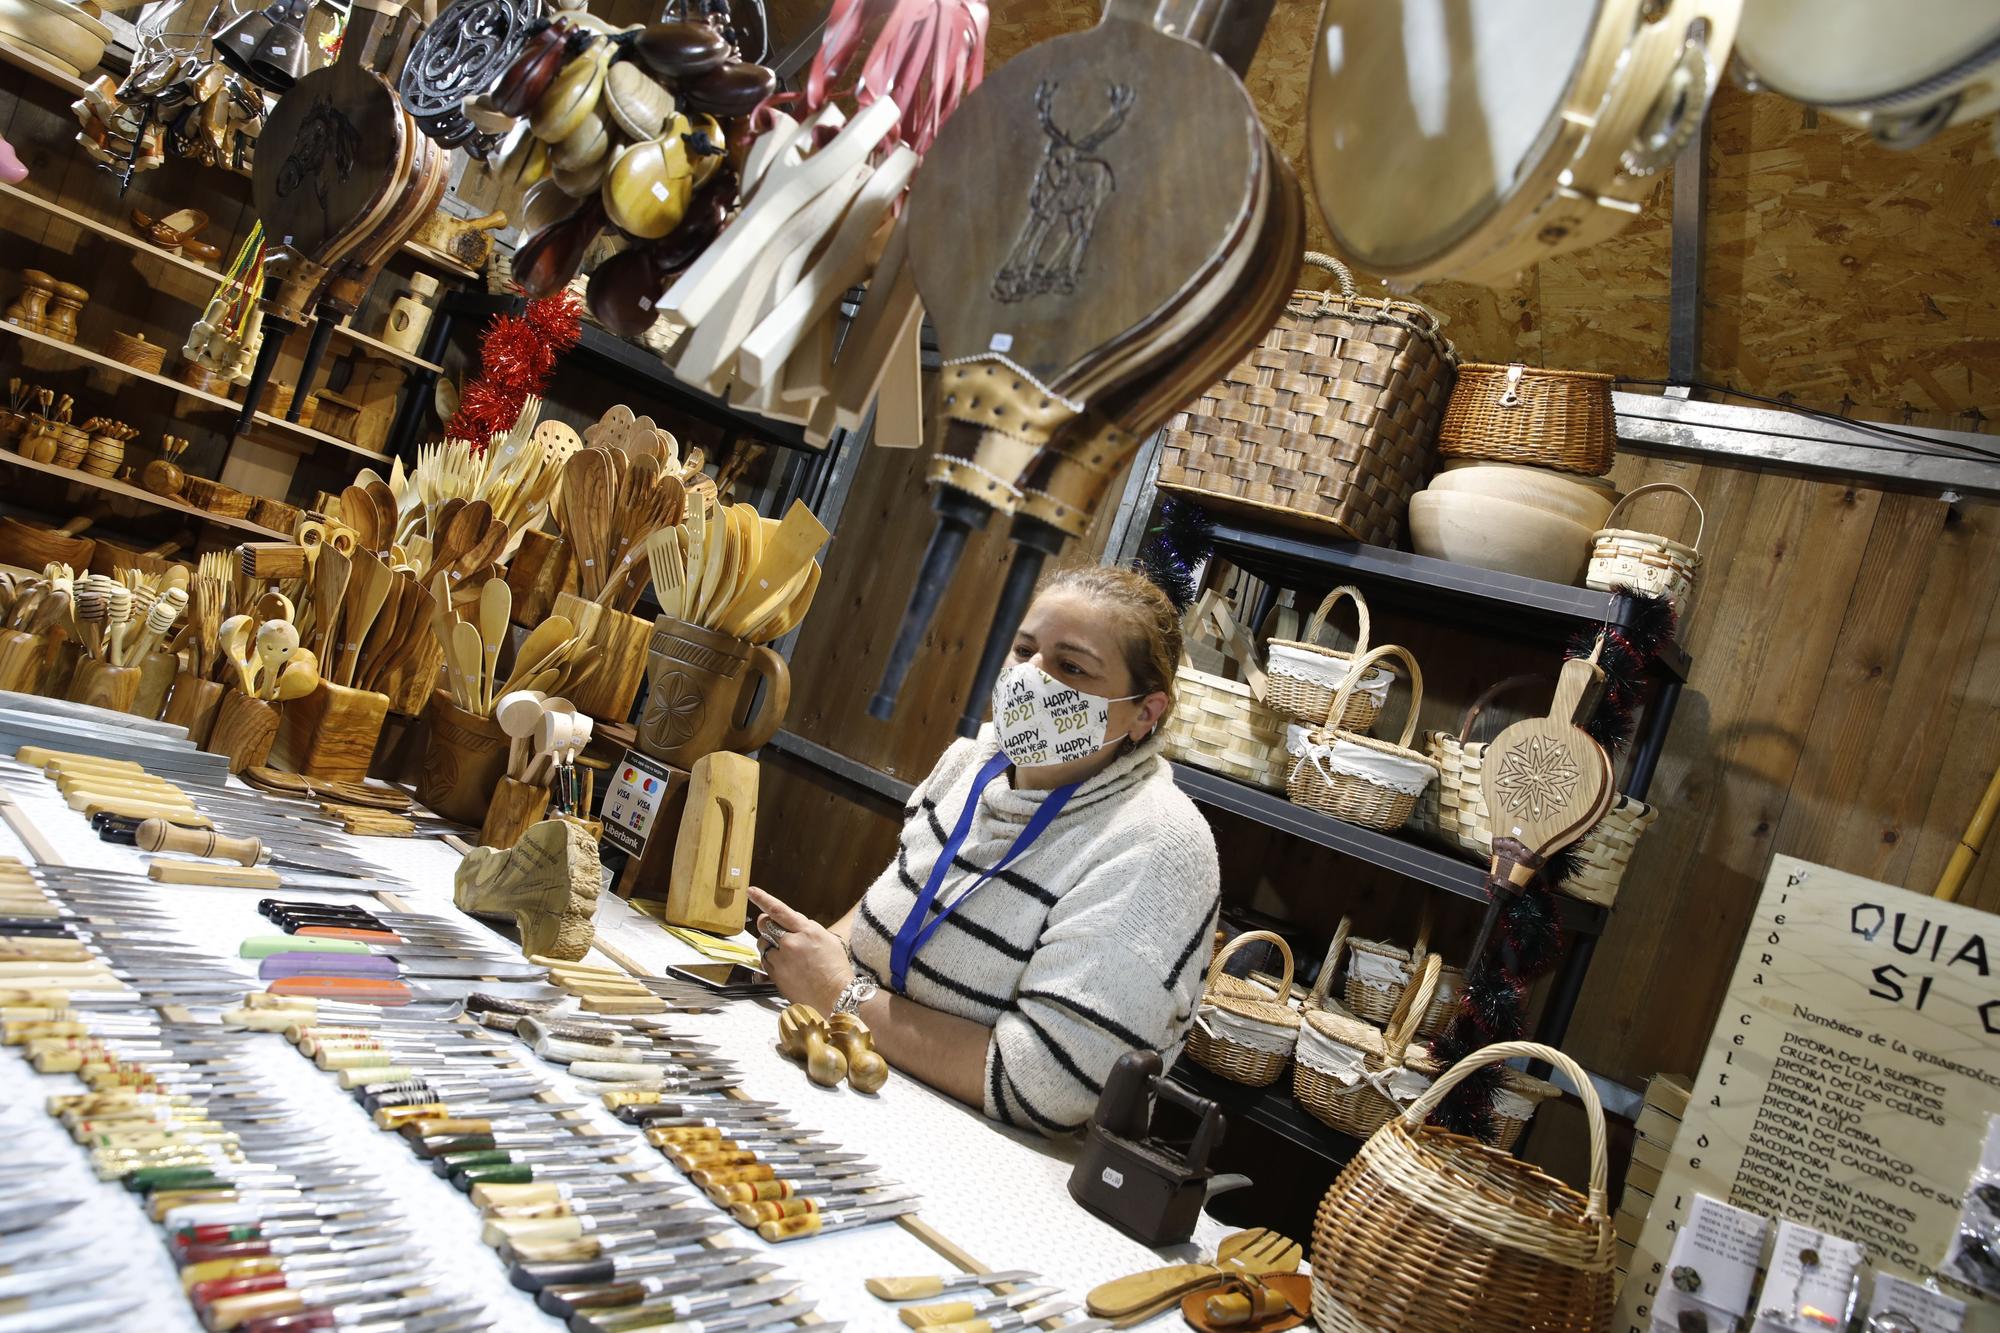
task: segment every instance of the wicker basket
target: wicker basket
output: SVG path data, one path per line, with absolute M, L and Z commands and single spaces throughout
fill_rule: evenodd
M 1427 1008 L 1434 992 L 1441 959 L 1432 954 L 1414 987 L 1394 1012 L 1386 1029 L 1378 1027 L 1325 1000 L 1316 987 L 1319 1003 L 1307 1007 L 1295 1050 L 1293 1089 L 1295 1099 L 1317 1119 L 1339 1131 L 1363 1138 L 1373 1134 L 1425 1091 L 1439 1069 L 1422 1047 L 1412 1047 L 1416 1036 L 1413 1012 Z
M 1341 292 L 1299 291 L 1264 341 L 1164 431 L 1157 485 L 1209 507 L 1245 512 L 1269 522 L 1381 545 L 1394 545 L 1400 536 L 1407 502 L 1432 470 L 1435 436 L 1453 382 L 1456 353 L 1440 332 L 1441 317 L 1412 302 L 1358 297 L 1346 269 L 1328 256 L 1308 253 L 1305 262 L 1336 274 Z
M 1318 1209 L 1311 1253 L 1314 1322 L 1325 1333 L 1487 1333 L 1531 1329 L 1538 1333 L 1606 1333 L 1612 1323 L 1615 1243 L 1607 1211 L 1605 1125 L 1600 1103 L 1582 1070 L 1559 1051 L 1531 1043 L 1505 1043 L 1480 1051 L 1446 1072 L 1419 1101 L 1373 1136 L 1334 1182 Z M 1590 1124 L 1590 1181 L 1585 1195 L 1502 1151 L 1423 1123 L 1447 1093 L 1477 1067 L 1522 1056 L 1547 1060 L 1562 1068 L 1580 1092 Z
M 1272 708 L 1294 720 L 1318 725 L 1327 719 L 1333 699 L 1355 659 L 1369 651 L 1370 619 L 1366 602 L 1357 588 L 1343 586 L 1328 592 L 1309 621 L 1301 639 L 1272 639 L 1267 646 L 1268 702 Z M 1338 723 L 1342 729 L 1366 734 L 1378 719 L 1393 679 L 1393 672 L 1386 668 L 1372 669 L 1354 691 Z M 1353 602 L 1357 615 L 1357 636 L 1353 650 L 1337 650 L 1318 643 L 1334 604 L 1343 597 Z
M 1349 959 L 1343 995 L 1347 1008 L 1368 1021 L 1387 1026 L 1399 1007 L 1414 974 L 1421 972 L 1429 953 L 1428 946 L 1432 928 L 1432 912 L 1427 898 L 1415 943 L 1408 951 L 1395 944 L 1362 939 L 1349 939 L 1347 945 Z M 1455 1013 L 1466 982 L 1464 970 L 1447 964 L 1441 967 L 1433 997 L 1419 1017 L 1416 1033 L 1420 1037 L 1432 1037 L 1443 1031 Z
M 1612 375 L 1508 365 L 1470 363 L 1462 366 L 1438 435 L 1441 456 L 1543 466 L 1595 476 L 1609 472 L 1615 456 L 1615 417 L 1611 393 Z
M 1250 1087 L 1266 1087 L 1280 1078 L 1290 1058 L 1302 1018 L 1290 1004 L 1293 976 L 1293 956 L 1282 937 L 1267 931 L 1250 931 L 1231 940 L 1211 961 L 1201 1005 L 1185 1050 L 1196 1063 L 1219 1076 Z M 1249 998 L 1217 988 L 1226 959 L 1244 944 L 1255 941 L 1271 942 L 1280 949 L 1284 971 L 1276 999 Z
M 1294 728 L 1286 743 L 1291 756 L 1285 791 L 1292 802 L 1348 821 L 1383 831 L 1394 831 L 1407 820 L 1420 795 L 1436 776 L 1436 765 L 1429 757 L 1409 748 L 1422 698 L 1422 674 L 1413 656 L 1400 646 L 1384 645 L 1358 658 L 1329 711 L 1329 725 L 1311 728 Z M 1371 665 L 1389 656 L 1400 657 L 1409 668 L 1411 696 L 1401 738 L 1393 744 L 1340 729 L 1331 722 L 1343 714 L 1350 696 Z
M 1699 549 L 1705 526 L 1705 511 L 1692 493 L 1674 483 L 1654 483 L 1637 487 L 1614 507 L 1605 527 L 1594 534 L 1585 585 L 1606 592 L 1620 586 L 1664 597 L 1679 616 L 1692 593 L 1702 558 Z M 1626 506 L 1642 495 L 1671 491 L 1685 497 L 1698 519 L 1694 542 L 1691 546 L 1655 533 L 1617 528 L 1612 523 Z
M 1226 606 L 1210 592 L 1198 602 L 1188 633 L 1190 640 L 1212 631 L 1222 644 L 1224 657 L 1234 659 L 1249 679 L 1238 681 L 1198 668 L 1184 659 L 1175 675 L 1175 705 L 1162 728 L 1164 753 L 1188 764 L 1269 790 L 1281 790 L 1286 786 L 1285 719 L 1264 703 L 1266 684 L 1249 639 L 1234 622 Z
M 1424 835 L 1484 865 L 1491 857 L 1490 813 L 1484 793 L 1483 764 L 1486 742 L 1470 740 L 1476 722 L 1499 697 L 1531 684 L 1550 690 L 1554 684 L 1547 675 L 1532 674 L 1506 678 L 1490 687 L 1471 703 L 1456 734 L 1436 730 L 1425 734 L 1423 747 L 1439 768 L 1439 781 L 1423 796 L 1411 822 Z M 1567 895 L 1601 906 L 1612 907 L 1638 840 L 1658 815 L 1657 807 L 1620 794 L 1606 814 L 1573 845 L 1579 870 L 1558 887 Z

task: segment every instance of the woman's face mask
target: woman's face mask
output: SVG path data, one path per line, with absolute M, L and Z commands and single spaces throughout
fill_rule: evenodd
M 1084 692 L 1062 682 L 1033 662 L 1017 662 L 1005 669 L 995 683 L 992 712 L 1002 750 L 1017 767 L 1054 766 L 1090 756 L 1114 739 L 1110 734 L 1110 705 L 1117 700 Z

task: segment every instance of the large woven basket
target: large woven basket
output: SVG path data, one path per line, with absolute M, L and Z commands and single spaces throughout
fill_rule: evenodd
M 1385 1028 L 1366 1021 L 1329 1000 L 1316 987 L 1300 1028 L 1293 1066 L 1293 1097 L 1315 1117 L 1336 1130 L 1361 1138 L 1368 1137 L 1423 1093 L 1439 1069 L 1422 1046 L 1415 1045 L 1415 1011 L 1427 1007 L 1434 993 L 1440 961 L 1434 954 Z
M 1409 499 L 1432 471 L 1435 435 L 1453 383 L 1456 352 L 1440 332 L 1441 317 L 1413 302 L 1358 297 L 1346 268 L 1329 256 L 1308 252 L 1306 263 L 1336 274 L 1341 292 L 1299 291 L 1265 339 L 1187 411 L 1172 418 L 1164 433 L 1157 485 L 1209 507 L 1245 512 L 1261 520 L 1380 545 L 1397 543 Z
M 1357 588 L 1346 586 L 1333 589 L 1322 600 L 1299 639 L 1272 639 L 1267 646 L 1268 704 L 1290 719 L 1320 725 L 1327 719 L 1335 695 L 1356 659 L 1369 651 L 1370 617 L 1365 600 Z M 1374 668 L 1351 695 L 1338 723 L 1342 729 L 1367 734 L 1379 717 L 1394 676 L 1390 669 Z M 1338 650 L 1319 643 L 1333 607 L 1343 598 L 1352 602 L 1357 612 L 1357 633 L 1353 650 Z
M 1438 767 L 1439 777 L 1433 789 L 1424 793 L 1411 822 L 1418 831 L 1483 865 L 1490 859 L 1492 834 L 1489 808 L 1484 794 L 1483 763 L 1487 742 L 1470 740 L 1477 721 L 1499 697 L 1530 685 L 1552 690 L 1554 684 L 1547 675 L 1532 674 L 1506 678 L 1487 689 L 1468 707 L 1457 733 L 1430 731 L 1424 736 L 1424 749 Z M 1612 906 L 1640 837 L 1657 817 L 1658 810 L 1643 801 L 1620 794 L 1604 816 L 1573 846 L 1579 870 L 1559 886 L 1565 894 L 1601 906 Z
M 1406 821 L 1423 791 L 1436 776 L 1436 764 L 1426 756 L 1409 748 L 1422 698 L 1422 674 L 1413 656 L 1398 645 L 1383 645 L 1358 658 L 1336 695 L 1327 725 L 1295 731 L 1287 743 L 1291 756 L 1286 783 L 1287 796 L 1296 804 L 1381 831 L 1394 831 Z M 1395 743 L 1339 729 L 1332 721 L 1343 715 L 1347 701 L 1371 665 L 1391 656 L 1400 658 L 1409 668 L 1411 695 L 1403 732 Z
M 1187 1041 L 1186 1052 L 1200 1066 L 1224 1078 L 1251 1087 L 1265 1087 L 1276 1081 L 1289 1062 L 1301 1019 L 1290 1003 L 1294 964 L 1288 944 L 1274 932 L 1252 930 L 1232 939 L 1211 961 L 1200 1009 Z M 1217 987 L 1227 958 L 1245 944 L 1255 940 L 1276 944 L 1283 958 L 1283 974 L 1275 1000 L 1251 998 Z
M 1247 679 L 1238 680 L 1200 669 L 1184 658 L 1175 674 L 1175 705 L 1161 729 L 1163 750 L 1170 758 L 1266 789 L 1281 790 L 1286 785 L 1285 720 L 1264 702 L 1267 685 L 1250 642 L 1219 598 L 1206 593 L 1197 606 L 1187 633 L 1191 642 L 1212 634 L 1221 642 L 1223 658 L 1234 660 Z
M 1612 375 L 1511 365 L 1470 363 L 1461 367 L 1438 435 L 1441 456 L 1551 467 L 1594 476 L 1609 472 L 1615 457 L 1615 415 L 1611 393 Z
M 1370 1022 L 1387 1025 L 1399 1007 L 1413 976 L 1421 973 L 1428 956 L 1433 914 L 1427 897 L 1413 948 L 1407 950 L 1392 943 L 1350 938 L 1347 942 L 1349 959 L 1343 995 L 1347 1008 Z M 1462 969 L 1448 964 L 1441 968 L 1434 996 L 1419 1017 L 1416 1033 L 1421 1037 L 1434 1036 L 1445 1029 L 1455 1012 L 1467 980 Z
M 1334 1182 L 1318 1209 L 1311 1253 L 1314 1322 L 1325 1333 L 1604 1333 L 1613 1319 L 1615 1241 L 1606 1206 L 1605 1124 L 1601 1107 L 1584 1071 L 1559 1051 L 1526 1042 L 1488 1046 L 1450 1069 L 1408 1110 L 1375 1133 Z M 1539 1058 L 1561 1067 L 1579 1091 L 1590 1125 L 1590 1180 L 1585 1194 L 1500 1150 L 1424 1123 L 1446 1094 L 1476 1068 L 1517 1057 Z
M 1653 483 L 1635 488 L 1614 507 L 1603 528 L 1594 534 L 1585 585 L 1605 592 L 1621 586 L 1666 598 L 1678 616 L 1691 596 L 1702 558 L 1699 549 L 1705 526 L 1705 511 L 1692 493 L 1674 483 Z M 1695 539 L 1691 545 L 1654 533 L 1615 527 L 1614 521 L 1630 502 L 1646 494 L 1672 492 L 1683 496 L 1692 507 L 1697 521 Z

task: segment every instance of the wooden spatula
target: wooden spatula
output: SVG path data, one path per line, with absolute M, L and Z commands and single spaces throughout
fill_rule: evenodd
M 550 654 L 564 647 L 575 636 L 575 625 L 565 616 L 551 615 L 532 630 L 518 648 L 512 673 L 506 683 L 496 691 L 496 695 L 512 693 L 522 688 L 521 680 L 539 669 Z
M 1491 816 L 1493 839 L 1487 886 L 1491 900 L 1468 962 L 1468 970 L 1483 958 L 1504 899 L 1522 893 L 1541 870 L 1549 855 L 1581 837 L 1607 811 L 1617 795 L 1610 760 L 1601 746 L 1574 721 L 1603 673 L 1592 659 L 1565 660 L 1548 717 L 1521 720 L 1503 731 L 1486 747 L 1481 785 Z
M 351 569 L 351 559 L 332 548 L 322 550 L 313 570 L 313 599 L 316 621 L 312 648 L 319 661 L 331 663 L 338 644 L 337 636 Z
M 511 590 L 504 579 L 492 578 L 485 583 L 480 593 L 478 627 L 482 648 L 480 683 L 480 712 L 490 712 L 494 697 L 493 685 L 499 655 L 509 629 L 512 606 Z
M 815 561 L 806 572 L 806 578 L 787 603 L 759 625 L 752 627 L 744 636 L 757 643 L 768 643 L 785 636 L 798 626 L 809 610 L 821 580 L 823 568 Z
M 1225 1283 L 1232 1273 L 1254 1275 L 1295 1272 L 1303 1255 L 1300 1244 L 1266 1228 L 1254 1228 L 1229 1235 L 1219 1244 L 1216 1262 L 1174 1265 L 1141 1272 L 1102 1284 L 1088 1293 L 1087 1304 L 1091 1315 L 1114 1320 L 1118 1328 L 1138 1323 L 1178 1303 L 1188 1294 Z
M 349 485 L 340 494 L 340 509 L 342 520 L 356 532 L 357 549 L 377 550 L 381 535 L 378 526 L 373 498 L 363 486 Z
M 802 583 L 808 567 L 831 534 L 802 501 L 795 501 L 757 557 L 738 595 L 724 609 L 719 627 L 725 633 L 740 636 L 786 604 Z

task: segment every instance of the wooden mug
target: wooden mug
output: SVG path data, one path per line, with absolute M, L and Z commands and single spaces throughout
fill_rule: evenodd
M 203 678 L 183 671 L 175 679 L 163 716 L 163 721 L 185 727 L 191 740 L 198 746 L 205 746 L 208 742 L 226 691 L 224 683 Z
M 67 697 L 72 701 L 120 712 L 132 711 L 139 692 L 141 672 L 138 666 L 115 666 L 98 659 L 88 658 L 79 662 L 70 683 Z
M 280 719 L 276 706 L 266 701 L 254 699 L 238 690 L 228 690 L 217 712 L 207 745 L 208 750 L 226 756 L 230 773 L 239 774 L 246 768 L 265 765 L 278 732 Z
M 338 685 L 323 679 L 313 691 L 284 705 L 279 734 L 273 753 L 279 765 L 309 777 L 360 782 L 366 778 L 391 703 L 387 694 Z
M 767 647 L 662 614 L 656 621 L 647 654 L 650 687 L 638 732 L 642 751 L 679 768 L 691 769 L 698 760 L 717 751 L 749 752 L 766 743 L 781 725 L 789 706 L 790 680 L 786 661 Z M 768 687 L 754 718 L 747 715 L 759 680 Z
M 416 786 L 417 798 L 437 814 L 461 824 L 476 825 L 482 822 L 507 764 L 509 738 L 493 719 L 469 713 L 456 706 L 447 691 L 438 690 L 425 716 L 428 729 L 423 764 Z

